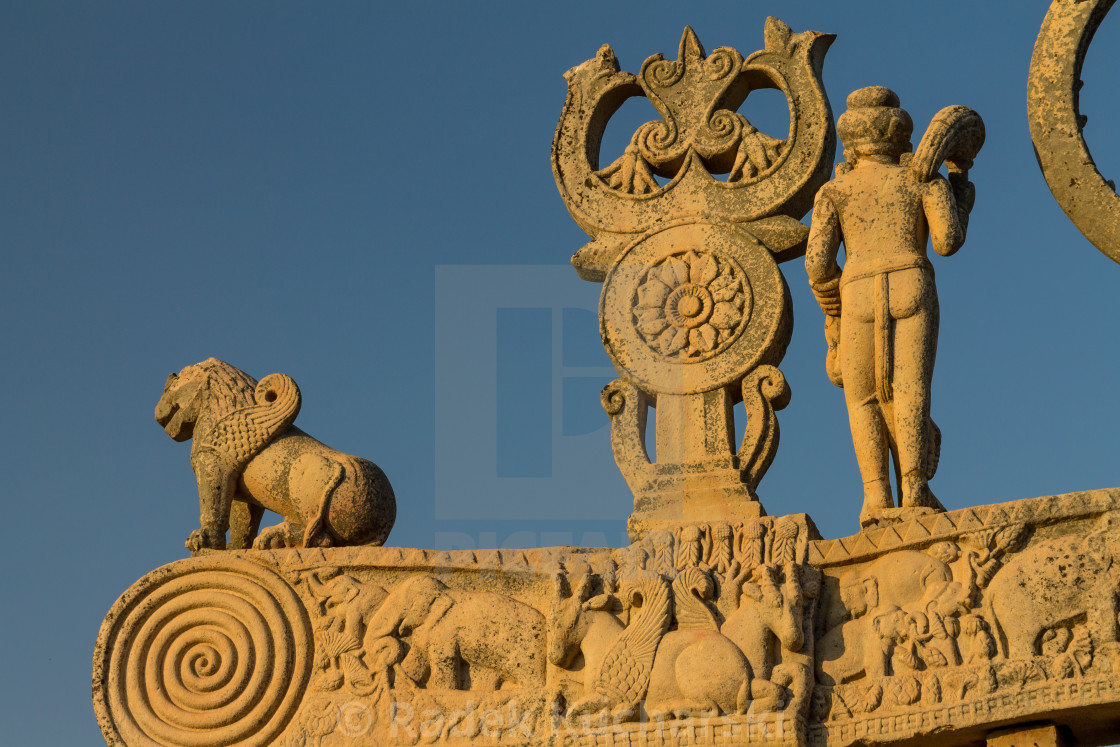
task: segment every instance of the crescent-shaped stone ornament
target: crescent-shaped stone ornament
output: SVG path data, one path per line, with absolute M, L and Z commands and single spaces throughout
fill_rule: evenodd
M 1051 192 L 1066 214 L 1088 240 L 1113 261 L 1120 264 L 1120 199 L 1113 183 L 1102 176 L 1091 157 L 1083 135 L 1086 118 L 1079 113 L 1079 92 L 1082 85 L 1081 73 L 1086 53 L 1095 32 L 1115 0 L 1054 0 L 1042 24 L 1033 52 L 1028 83 L 1028 116 L 1031 135 L 1038 161 Z

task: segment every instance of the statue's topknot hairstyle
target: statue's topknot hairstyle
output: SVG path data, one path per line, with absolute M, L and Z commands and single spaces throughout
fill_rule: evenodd
M 910 140 L 913 129 L 913 123 L 908 113 L 900 107 L 899 96 L 888 88 L 881 86 L 871 86 L 856 90 L 847 97 L 847 110 L 840 117 L 837 123 L 837 131 L 845 149 L 845 159 L 852 163 L 860 155 L 885 154 L 896 156 L 913 150 Z

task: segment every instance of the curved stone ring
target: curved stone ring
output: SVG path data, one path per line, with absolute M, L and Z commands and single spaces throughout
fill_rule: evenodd
M 1088 240 L 1113 261 L 1120 264 L 1120 199 L 1112 182 L 1105 179 L 1096 168 L 1083 136 L 1086 118 L 1079 114 L 1079 92 L 1082 85 L 1081 73 L 1086 53 L 1096 30 L 1115 0 L 1054 0 L 1043 22 L 1034 48 L 1028 82 L 1028 116 L 1031 135 L 1041 169 L 1051 191 L 1066 214 Z

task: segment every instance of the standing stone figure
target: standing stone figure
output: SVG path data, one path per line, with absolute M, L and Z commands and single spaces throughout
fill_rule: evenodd
M 844 147 L 845 163 L 838 164 L 836 177 L 821 188 L 816 197 L 806 255 L 808 280 L 826 317 L 826 335 L 829 345 L 827 369 L 832 382 L 844 388 L 855 450 L 864 485 L 864 501 L 860 517 L 863 527 L 911 513 L 944 510 L 927 485 L 939 461 L 940 433 L 930 417 L 930 390 L 936 350 L 939 313 L 933 268 L 926 254 L 927 236 L 938 254 L 949 257 L 963 245 L 975 190 L 966 173 L 983 142 L 983 123 L 974 111 L 961 107 L 947 107 L 934 118 L 916 153 L 910 156 L 913 122 L 892 90 L 876 86 L 856 90 L 847 99 L 848 110 L 838 119 L 837 131 Z M 888 473 L 888 453 L 895 464 L 900 509 L 895 509 Z M 844 242 L 846 255 L 843 269 L 836 263 L 839 243 Z M 948 180 L 936 173 L 943 162 L 948 166 Z

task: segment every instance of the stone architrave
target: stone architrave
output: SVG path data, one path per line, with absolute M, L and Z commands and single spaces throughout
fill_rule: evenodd
M 641 542 L 624 548 L 440 552 L 382 547 L 205 551 L 152 572 L 133 585 L 113 607 L 102 626 L 94 659 L 94 707 L 106 739 L 112 745 L 450 745 L 613 745 L 738 744 L 744 739 L 768 745 L 805 744 L 813 685 L 813 622 L 821 575 L 805 562 L 817 533 L 804 515 L 647 533 Z
M 611 418 L 614 456 L 635 497 L 629 524 L 631 540 L 648 531 L 707 521 L 734 521 L 763 515 L 755 489 L 774 458 L 779 436 L 776 412 L 789 403 L 790 391 L 779 365 L 793 329 L 788 289 L 777 263 L 803 255 L 807 228 L 799 222 L 831 170 L 835 146 L 831 110 L 821 82 L 822 60 L 834 36 L 810 31 L 796 33 L 774 17 L 765 24 L 765 48 L 746 57 L 726 46 L 707 54 L 690 28 L 684 30 L 676 61 L 654 55 L 645 61 L 637 75 L 621 71 L 612 49 L 604 44 L 596 57 L 566 72 L 568 94 L 552 147 L 554 179 L 573 219 L 594 239 L 571 257 L 580 278 L 604 283 L 599 307 L 602 341 L 620 376 L 603 391 L 602 402 Z M 608 120 L 627 98 L 644 95 L 663 117 L 640 126 L 619 159 L 600 169 L 599 144 Z M 737 110 L 753 89 L 780 89 L 789 100 L 790 131 L 783 139 L 760 132 Z M 732 407 L 742 400 L 747 412 L 745 431 L 738 449 Z M 649 408 L 655 411 L 656 462 L 651 460 L 645 445 Z
M 816 686 L 811 714 L 810 743 L 834 745 L 909 743 L 936 745 L 981 743 L 994 728 L 1047 721 L 1070 728 L 1078 745 L 1114 743 L 1120 715 L 1120 644 L 1117 633 L 1120 580 L 1120 488 L 1024 500 L 920 516 L 885 527 L 864 530 L 852 537 L 812 543 L 808 561 L 824 574 L 815 627 Z
M 652 531 L 630 547 L 439 552 L 385 547 L 204 551 L 143 576 L 113 605 L 101 628 L 94 659 L 94 708 L 110 745 L 267 745 L 332 747 L 434 744 L 454 746 L 742 745 L 977 744 L 997 729 L 1049 720 L 1084 746 L 1114 743 L 1120 711 L 1120 641 L 1117 634 L 1117 594 L 1120 589 L 1120 488 L 1039 498 L 924 515 L 838 539 L 823 540 L 805 515 Z

